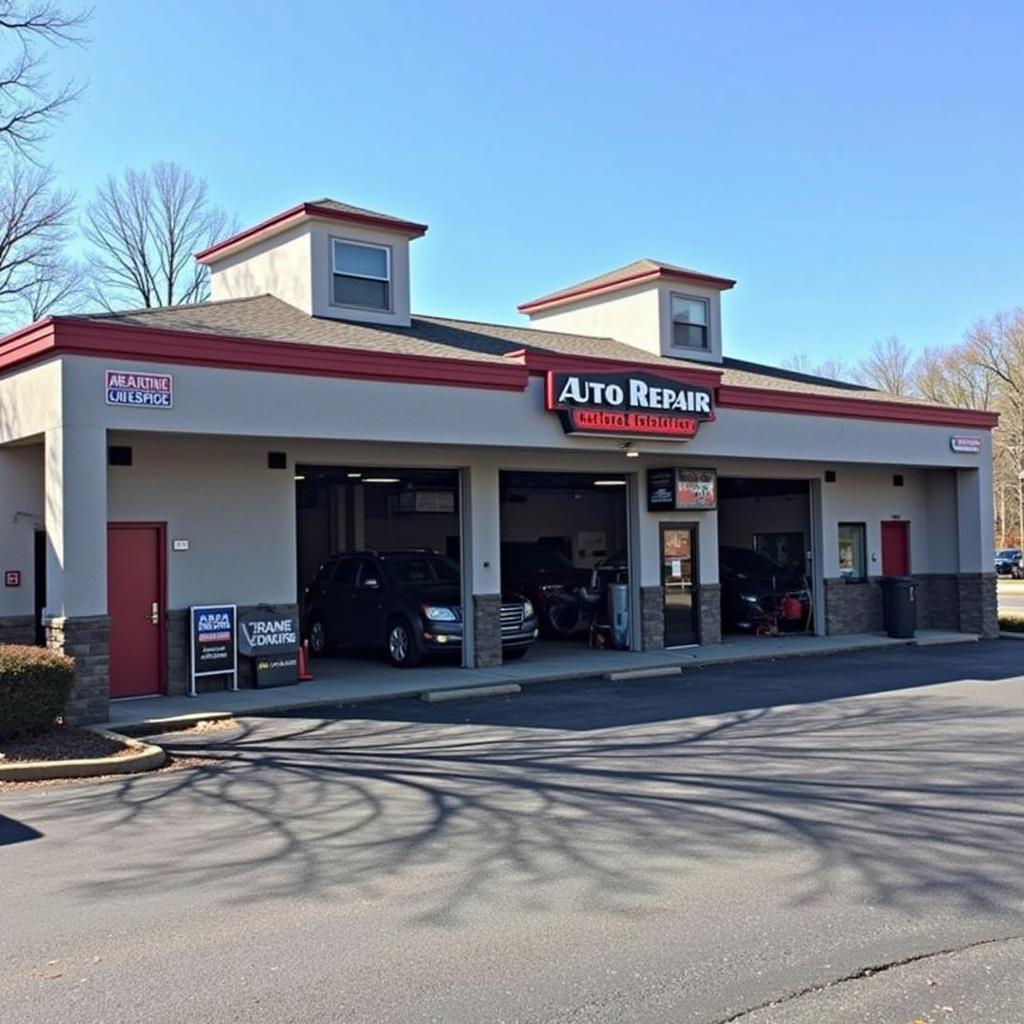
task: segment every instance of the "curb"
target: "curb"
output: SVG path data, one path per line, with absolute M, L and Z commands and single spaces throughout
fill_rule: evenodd
M 482 697 L 488 697 L 512 695 L 521 692 L 521 685 L 514 683 L 509 684 L 500 684 L 454 689 L 447 689 L 428 691 L 420 695 L 420 700 L 427 703 L 443 702 Z
M 222 721 L 234 718 L 235 714 L 228 711 L 211 711 L 203 713 L 193 713 L 119 724 L 115 734 L 124 737 L 147 736 L 177 731 L 189 728 L 203 721 Z M 102 726 L 96 728 L 102 731 Z
M 1003 631 L 1001 630 L 998 636 L 1002 639 L 1024 640 L 1024 632 L 1008 631 Z
M 217 710 L 174 717 L 113 724 L 119 732 L 141 735 L 170 730 L 162 727 L 162 723 L 176 723 L 172 728 L 180 727 L 188 720 L 240 719 L 327 707 L 349 707 L 367 703 L 422 698 L 424 694 L 466 690 L 465 683 L 431 689 L 425 686 L 384 694 L 376 693 L 339 697 L 323 697 L 294 702 L 254 707 L 239 707 L 233 710 Z M 879 637 L 879 644 L 843 644 L 824 650 L 785 651 L 781 650 L 747 653 L 705 661 L 687 659 L 668 666 L 663 664 L 640 670 L 644 675 L 633 678 L 655 678 L 669 674 L 685 676 L 689 671 L 748 663 L 882 650 L 915 645 L 915 639 Z M 493 683 L 480 683 L 481 687 L 516 685 L 524 689 L 539 685 L 587 680 L 627 681 L 621 678 L 614 680 L 612 676 L 627 669 L 599 671 L 591 669 L 554 672 L 541 678 L 509 679 Z M 960 643 L 959 638 L 951 638 L 948 643 Z M 969 640 L 979 639 L 973 635 L 968 635 Z M 930 641 L 936 645 L 941 641 Z
M 87 727 L 93 732 L 134 749 L 133 753 L 128 756 L 45 761 L 21 762 L 0 766 L 0 782 L 35 781 L 145 772 L 159 767 L 165 763 L 167 755 L 162 748 L 100 727 Z

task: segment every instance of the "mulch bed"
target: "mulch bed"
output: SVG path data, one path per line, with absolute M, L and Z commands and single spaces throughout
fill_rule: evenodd
M 91 731 L 64 725 L 58 725 L 41 735 L 16 739 L 0 740 L 0 765 L 31 761 L 54 761 L 90 758 L 126 756 L 133 752 L 132 748 Z

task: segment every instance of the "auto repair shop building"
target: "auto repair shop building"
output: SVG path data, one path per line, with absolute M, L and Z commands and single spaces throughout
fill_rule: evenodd
M 45 642 L 79 660 L 73 715 L 82 722 L 106 719 L 108 698 L 186 690 L 188 607 L 219 602 L 292 610 L 323 559 L 338 551 L 421 546 L 445 552 L 461 565 L 466 667 L 500 663 L 502 573 L 540 553 L 584 573 L 617 557 L 628 568 L 631 648 L 721 643 L 723 630 L 744 627 L 724 602 L 719 565 L 755 554 L 804 579 L 811 600 L 803 627 L 819 634 L 876 631 L 883 625 L 878 577 L 911 573 L 918 581 L 918 625 L 992 635 L 996 630 L 991 469 L 991 414 L 894 399 L 867 389 L 731 359 L 723 354 L 721 304 L 733 281 L 646 259 L 522 305 L 529 327 L 486 324 L 410 313 L 410 246 L 426 226 L 329 200 L 301 204 L 198 255 L 210 270 L 212 301 L 195 306 L 45 319 L 0 341 L 0 642 Z

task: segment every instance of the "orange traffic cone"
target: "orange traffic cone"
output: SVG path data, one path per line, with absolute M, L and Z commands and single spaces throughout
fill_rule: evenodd
M 302 682 L 307 681 L 313 681 L 315 677 L 309 672 L 308 661 L 308 639 L 300 646 L 298 662 L 298 681 Z

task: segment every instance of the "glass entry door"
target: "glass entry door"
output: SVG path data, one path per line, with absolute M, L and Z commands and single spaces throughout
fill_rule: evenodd
M 662 523 L 660 531 L 661 574 L 664 598 L 664 642 L 666 647 L 674 647 L 697 643 L 697 525 L 683 525 Z

